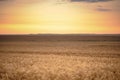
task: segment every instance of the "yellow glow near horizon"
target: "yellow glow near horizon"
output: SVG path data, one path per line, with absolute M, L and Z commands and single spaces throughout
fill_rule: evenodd
M 5 24 L 1 26 L 7 26 L 5 27 L 1 27 L 1 33 L 12 34 L 32 34 L 45 33 L 60 34 L 67 34 L 71 33 L 69 34 L 74 33 L 72 34 L 77 33 L 77 34 L 80 33 L 93 33 L 104 34 L 108 34 L 108 29 L 109 28 L 105 27 L 96 28 L 96 26 L 92 26 L 80 27 L 75 27 L 68 25 L 64 26 L 66 25 L 58 25 L 60 26 L 56 25 L 58 26 L 52 25 L 46 25 L 45 27 L 45 25 L 41 27 L 38 25 L 28 25 L 20 24 L 16 24 L 12 25 L 14 24 L 9 25 L 8 23 L 8 25 Z M 116 31 L 117 34 L 119 31 L 119 29 L 111 27 L 109 29 L 109 33 L 114 34 L 115 32 L 113 31 Z
M 0 22 L 0 34 L 29 34 L 34 33 L 55 33 L 63 34 L 72 33 L 104 33 L 119 33 L 120 27 L 119 20 L 120 19 L 115 16 L 115 12 L 100 12 L 87 10 L 84 5 L 85 5 L 85 3 L 80 5 L 84 7 L 81 7 L 77 4 L 71 4 L 73 3 L 65 4 L 59 4 L 61 5 L 45 3 L 44 4 L 36 3 L 37 4 L 33 4 L 21 7 L 12 7 L 8 10 L 9 14 L 3 17 L 6 18 Z

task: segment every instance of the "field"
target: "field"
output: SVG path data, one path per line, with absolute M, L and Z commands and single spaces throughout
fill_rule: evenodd
M 0 38 L 0 80 L 120 80 L 120 35 L 49 35 L 45 34 L 47 35 L 1 35 Z

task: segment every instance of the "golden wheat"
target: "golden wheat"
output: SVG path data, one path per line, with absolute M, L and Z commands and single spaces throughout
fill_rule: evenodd
M 6 43 L 2 42 L 1 44 L 0 42 L 1 47 L 0 48 L 0 80 L 120 80 L 120 58 L 119 54 L 120 54 L 119 46 L 119 42 L 10 42 Z

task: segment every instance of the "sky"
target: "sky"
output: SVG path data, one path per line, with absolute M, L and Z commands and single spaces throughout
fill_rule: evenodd
M 120 34 L 120 4 L 120 0 L 0 0 L 0 34 L 50 34 L 83 34 Z

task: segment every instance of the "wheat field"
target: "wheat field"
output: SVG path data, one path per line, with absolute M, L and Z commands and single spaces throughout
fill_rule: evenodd
M 95 37 L 92 41 L 89 37 L 87 40 L 78 40 L 82 38 L 80 37 L 81 38 L 70 37 L 66 39 L 63 36 L 62 40 L 61 40 L 57 38 L 53 38 L 52 36 L 53 42 L 48 36 L 45 40 L 44 35 L 41 41 L 37 35 L 37 39 L 35 38 L 31 38 L 27 39 L 23 37 L 21 41 L 15 35 L 14 38 L 12 38 L 4 36 L 0 37 L 0 80 L 120 80 L 120 41 L 116 40 L 100 40 L 104 38 L 102 38 L 98 40 L 97 41 Z

